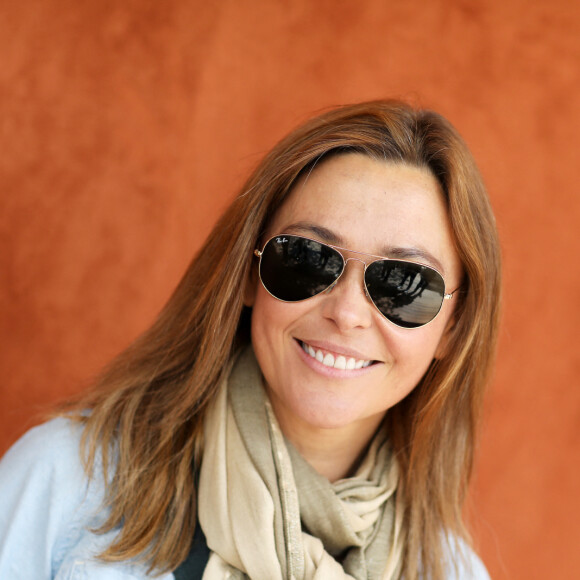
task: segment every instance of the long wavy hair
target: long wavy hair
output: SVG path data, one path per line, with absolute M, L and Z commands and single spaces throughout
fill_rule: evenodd
M 445 197 L 457 251 L 465 274 L 445 355 L 433 362 L 415 390 L 387 413 L 386 426 L 402 469 L 400 492 L 404 508 L 405 554 L 402 573 L 409 580 L 422 576 L 441 579 L 447 537 L 468 537 L 462 523 L 462 507 L 471 473 L 484 390 L 494 358 L 500 303 L 500 254 L 494 218 L 480 174 L 463 140 L 445 118 L 429 110 L 417 110 L 399 101 L 374 101 L 330 110 L 299 127 L 278 143 L 256 168 L 193 259 L 178 286 L 153 325 L 104 370 L 93 390 L 75 405 L 77 419 L 83 422 L 83 455 L 88 473 L 93 475 L 98 456 L 107 479 L 106 500 L 110 513 L 101 533 L 120 526 L 120 533 L 102 556 L 104 560 L 145 559 L 153 570 L 161 572 L 174 569 L 187 557 L 196 524 L 196 470 L 203 457 L 202 425 L 208 406 L 214 399 L 234 351 L 249 340 L 249 311 L 243 304 L 243 288 L 253 266 L 252 254 L 263 232 L 299 177 L 311 169 L 321 157 L 346 152 L 358 152 L 380 160 L 427 168 L 437 179 Z

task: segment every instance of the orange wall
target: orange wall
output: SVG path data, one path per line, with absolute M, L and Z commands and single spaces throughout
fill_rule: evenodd
M 580 509 L 580 361 L 578 356 L 580 219 L 578 167 L 580 15 L 577 0 L 322 0 L 211 2 L 179 0 L 103 0 L 88 2 L 57 0 L 4 1 L 0 23 L 0 193 L 0 293 L 1 363 L 0 447 L 5 448 L 57 400 L 82 388 L 102 365 L 148 325 L 169 294 L 193 253 L 254 162 L 286 131 L 322 107 L 376 97 L 398 96 L 435 108 L 451 118 L 470 144 L 484 173 L 497 214 L 505 255 L 505 313 L 497 372 L 490 395 L 474 502 L 481 552 L 495 579 L 576 578 L 580 567 L 578 520 Z

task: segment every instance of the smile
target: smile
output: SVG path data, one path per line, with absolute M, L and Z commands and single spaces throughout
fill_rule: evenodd
M 371 365 L 373 361 L 357 359 L 340 355 L 335 356 L 330 353 L 324 353 L 320 350 L 316 349 L 304 342 L 300 342 L 301 346 L 305 353 L 325 366 L 332 368 L 343 370 L 349 370 L 365 368 Z

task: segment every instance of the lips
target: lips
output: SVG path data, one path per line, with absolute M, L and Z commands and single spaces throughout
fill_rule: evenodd
M 300 342 L 301 346 L 305 353 L 325 366 L 341 370 L 351 370 L 365 368 L 371 365 L 374 362 L 371 360 L 357 359 L 353 357 L 349 357 L 338 354 L 335 355 L 315 348 L 304 342 Z

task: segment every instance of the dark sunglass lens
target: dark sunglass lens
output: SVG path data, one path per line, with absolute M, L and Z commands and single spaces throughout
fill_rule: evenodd
M 369 295 L 381 313 L 388 319 L 399 326 L 407 328 L 415 328 L 430 322 L 440 310 L 445 290 L 444 280 L 440 274 L 434 269 L 414 263 L 394 260 L 378 260 L 368 266 L 365 275 L 365 281 Z
M 315 296 L 329 287 L 337 280 L 343 270 L 343 259 L 339 252 L 321 243 L 301 237 L 288 235 L 274 237 L 265 246 L 261 257 L 260 268 L 260 277 L 265 287 L 272 295 L 281 300 L 290 302 L 303 300 Z

